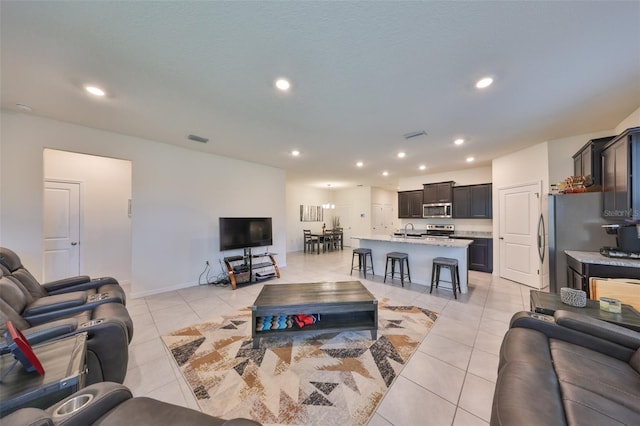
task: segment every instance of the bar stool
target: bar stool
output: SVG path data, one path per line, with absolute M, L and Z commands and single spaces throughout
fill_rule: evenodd
M 410 283 L 411 282 L 409 266 L 408 261 L 408 254 L 400 252 L 390 252 L 386 254 L 385 272 L 384 283 L 388 275 L 393 280 L 395 273 L 395 262 L 398 261 L 400 269 L 400 279 L 403 288 L 404 286 L 404 279 L 405 275 L 407 276 Z M 387 273 L 388 267 L 389 262 L 391 262 L 391 273 L 389 274 Z M 406 262 L 406 274 L 405 274 L 404 267 Z
M 432 275 L 431 280 L 430 293 L 432 292 L 434 284 L 437 289 L 439 283 L 440 277 L 440 271 L 441 267 L 449 268 L 451 277 L 452 288 L 453 290 L 454 298 L 457 299 L 456 290 L 457 288 L 461 293 L 460 285 L 460 281 L 458 265 L 458 261 L 457 259 L 442 257 L 437 257 L 433 259 Z
M 352 257 L 351 269 L 350 276 L 354 269 L 360 271 L 364 271 L 364 277 L 366 277 L 367 270 L 371 270 L 372 274 L 375 275 L 373 267 L 372 254 L 372 250 L 368 248 L 357 248 L 353 250 Z M 354 259 L 357 254 L 358 258 L 358 266 L 354 267 Z M 367 265 L 367 255 L 371 261 L 371 265 L 369 268 Z

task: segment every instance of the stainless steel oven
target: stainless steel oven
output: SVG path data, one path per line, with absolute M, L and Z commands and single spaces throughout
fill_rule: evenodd
M 432 203 L 430 204 L 423 204 L 423 218 L 452 218 L 452 203 Z

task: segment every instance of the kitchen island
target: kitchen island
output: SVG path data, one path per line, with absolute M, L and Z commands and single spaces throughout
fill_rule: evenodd
M 437 257 L 457 258 L 460 278 L 460 293 L 468 293 L 468 247 L 474 240 L 467 239 L 432 238 L 428 237 L 416 238 L 379 235 L 352 238 L 359 241 L 359 248 L 371 248 L 374 269 L 379 276 L 384 276 L 386 254 L 393 251 L 407 253 L 409 257 L 409 265 L 412 283 L 430 286 L 432 267 L 432 260 Z M 439 287 L 451 289 L 451 278 L 448 269 L 442 269 L 440 276 L 440 282 Z

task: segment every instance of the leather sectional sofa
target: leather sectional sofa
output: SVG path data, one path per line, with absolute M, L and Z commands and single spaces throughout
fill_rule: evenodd
M 510 328 L 504 338 L 501 348 L 498 374 L 492 407 L 491 426 L 526 425 L 640 425 L 640 333 L 582 315 L 560 310 L 553 317 L 529 312 L 518 313 L 512 318 Z
M 46 410 L 31 408 L 22 409 L 2 418 L 2 426 L 52 426 L 56 425 L 75 426 L 87 426 L 91 425 L 110 426 L 133 425 L 141 426 L 148 425 L 158 426 L 171 425 L 228 426 L 260 426 L 259 423 L 246 419 L 225 420 L 207 415 L 195 410 L 144 397 L 133 398 L 131 392 L 126 387 L 113 383 L 106 382 L 86 387 Z M 85 402 L 87 405 L 79 406 L 79 402 Z

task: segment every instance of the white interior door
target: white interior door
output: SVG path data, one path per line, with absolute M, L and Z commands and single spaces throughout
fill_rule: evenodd
M 337 205 L 335 210 L 334 215 L 340 218 L 340 225 L 343 229 L 343 246 L 351 246 L 352 229 L 351 206 L 349 205 Z
M 499 189 L 499 224 L 500 276 L 532 287 L 541 288 L 540 264 L 537 248 L 537 225 L 540 212 L 540 183 Z
M 80 183 L 45 181 L 44 194 L 44 221 L 43 225 L 44 239 L 44 281 L 51 281 L 67 277 L 79 275 L 80 267 Z

